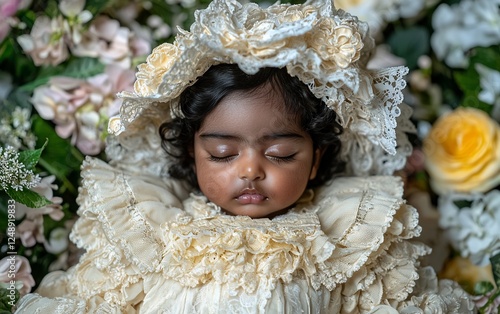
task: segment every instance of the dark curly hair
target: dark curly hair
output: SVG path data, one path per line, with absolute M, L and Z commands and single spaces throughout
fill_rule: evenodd
M 198 188 L 197 178 L 194 169 L 194 159 L 192 155 L 195 134 L 200 128 L 205 118 L 218 104 L 227 95 L 235 91 L 253 91 L 269 82 L 273 89 L 281 93 L 288 112 L 298 117 L 302 127 L 311 137 L 314 149 L 320 148 L 323 152 L 316 178 L 309 182 L 309 187 L 317 187 L 332 178 L 334 174 L 343 171 L 344 164 L 339 157 L 341 143 L 339 137 L 343 129 L 336 120 L 336 113 L 325 105 L 323 101 L 315 97 L 306 85 L 297 78 L 290 76 L 284 68 L 264 68 L 254 75 L 249 75 L 240 70 L 237 65 L 229 64 L 214 65 L 191 86 L 186 88 L 180 96 L 179 106 L 184 118 L 176 118 L 161 125 L 159 129 L 163 149 L 177 161 L 168 170 L 170 175 L 175 178 L 187 180 L 193 187 Z

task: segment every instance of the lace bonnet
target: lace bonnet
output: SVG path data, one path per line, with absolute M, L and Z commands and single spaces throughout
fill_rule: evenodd
M 156 175 L 164 172 L 171 161 L 162 149 L 158 129 L 160 124 L 180 114 L 178 107 L 179 95 L 211 66 L 220 63 L 235 63 L 245 72 L 252 74 L 264 67 L 285 67 L 290 75 L 296 76 L 309 87 L 316 97 L 321 98 L 331 109 L 336 111 L 340 124 L 345 128 L 341 138 L 343 144 L 341 156 L 347 163 L 349 172 L 354 175 L 390 174 L 403 167 L 412 147 L 404 133 L 415 131 L 409 120 L 411 112 L 403 102 L 402 90 L 406 84 L 403 77 L 408 71 L 404 66 L 379 70 L 368 70 L 366 66 L 370 53 L 374 47 L 373 39 L 369 36 L 367 24 L 343 11 L 335 9 L 331 0 L 312 0 L 300 5 L 278 4 L 263 8 L 254 3 L 242 4 L 234 0 L 215 0 L 204 10 L 197 11 L 190 31 L 180 30 L 173 44 L 165 43 L 156 47 L 148 57 L 146 63 L 139 65 L 133 92 L 124 92 L 119 95 L 123 100 L 119 117 L 111 118 L 109 125 L 110 134 L 106 152 L 112 163 L 122 167 L 134 168 L 141 172 L 146 171 Z

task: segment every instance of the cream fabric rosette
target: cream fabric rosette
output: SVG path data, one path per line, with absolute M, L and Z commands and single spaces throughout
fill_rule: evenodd
M 433 188 L 437 193 L 442 194 L 452 191 L 467 192 L 486 192 L 500 183 L 500 126 L 483 111 L 473 108 L 459 108 L 440 118 L 435 124 L 424 142 L 424 152 L 426 156 L 426 167 L 431 177 L 431 183 Z
M 127 164 L 156 174 L 169 162 L 159 145 L 158 126 L 172 117 L 181 115 L 178 109 L 178 96 L 212 65 L 222 63 L 235 63 L 244 71 L 251 74 L 264 67 L 286 67 L 291 76 L 296 76 L 309 87 L 314 94 L 337 112 L 339 122 L 344 126 L 342 157 L 348 164 L 348 169 L 354 175 L 390 174 L 403 167 L 407 156 L 411 153 L 411 146 L 404 132 L 414 132 L 414 127 L 409 121 L 410 109 L 402 103 L 405 84 L 403 77 L 407 72 L 407 68 L 401 67 L 372 71 L 366 70 L 366 64 L 374 45 L 373 39 L 369 37 L 367 25 L 345 12 L 336 10 L 331 1 L 319 0 L 308 1 L 302 5 L 276 4 L 264 9 L 253 3 L 243 5 L 235 0 L 215 0 L 204 10 L 197 11 L 190 31 L 181 30 L 173 44 L 163 44 L 155 48 L 144 64 L 140 65 L 134 92 L 124 92 L 119 95 L 124 99 L 119 117 L 110 120 L 110 134 L 107 153 L 114 165 Z

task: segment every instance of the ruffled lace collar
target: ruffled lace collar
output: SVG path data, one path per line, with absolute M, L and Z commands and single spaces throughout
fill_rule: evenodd
M 205 197 L 192 195 L 185 207 L 187 214 L 178 217 L 177 221 L 164 224 L 164 242 L 167 247 L 160 267 L 167 278 L 173 279 L 186 286 L 192 287 L 212 281 L 221 284 L 227 284 L 235 294 L 242 291 L 249 294 L 261 289 L 272 292 L 278 279 L 286 283 L 301 270 L 307 278 L 314 278 L 319 270 L 318 266 L 330 257 L 335 247 L 328 239 L 321 229 L 319 218 L 311 206 L 298 206 L 285 214 L 271 219 L 264 218 L 255 219 L 245 216 L 232 216 L 223 214 L 218 206 L 206 201 Z M 320 283 L 311 284 L 317 289 Z M 308 199 L 313 195 L 307 193 Z

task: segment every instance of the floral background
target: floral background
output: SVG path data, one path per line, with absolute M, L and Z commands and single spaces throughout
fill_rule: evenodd
M 118 113 L 121 103 L 115 96 L 118 91 L 132 90 L 135 69 L 158 43 L 173 41 L 178 26 L 187 29 L 192 21 L 194 9 L 206 7 L 208 0 L 137 0 L 133 1 L 69 0 L 0 0 L 0 312 L 10 312 L 9 283 L 9 254 L 16 252 L 16 298 L 34 290 L 45 274 L 54 270 L 65 269 L 77 262 L 81 253 L 67 237 L 76 218 L 79 169 L 85 154 L 107 160 L 104 150 L 108 119 Z M 414 151 L 405 168 L 398 173 L 405 180 L 407 201 L 419 209 L 424 232 L 421 240 L 434 247 L 434 253 L 425 262 L 433 265 L 441 277 L 457 280 L 475 299 L 480 313 L 498 313 L 500 304 L 500 100 L 500 0 L 336 0 L 335 5 L 368 22 L 378 45 L 368 67 L 376 68 L 404 64 L 410 68 L 405 100 L 413 109 L 413 119 L 418 132 L 411 135 Z M 15 213 L 8 208 L 14 204 Z M 13 235 L 16 243 L 9 242 Z

